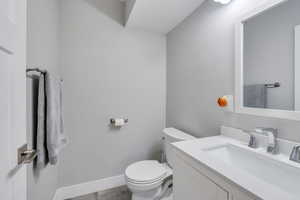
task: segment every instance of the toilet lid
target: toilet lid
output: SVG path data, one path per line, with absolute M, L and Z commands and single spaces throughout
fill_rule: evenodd
M 151 182 L 159 180 L 164 177 L 167 173 L 167 171 L 165 167 L 157 161 L 149 160 L 145 161 L 143 161 L 135 163 L 131 165 L 126 169 L 125 174 L 128 179 L 134 182 L 138 182 L 143 183 Z

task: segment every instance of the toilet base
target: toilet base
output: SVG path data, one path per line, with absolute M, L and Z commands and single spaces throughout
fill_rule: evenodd
M 133 192 L 132 195 L 132 200 L 155 200 L 155 199 L 161 192 L 161 187 L 159 187 L 157 188 L 149 191 L 137 192 Z
M 169 195 L 170 196 L 164 197 L 160 200 L 173 200 L 173 193 Z

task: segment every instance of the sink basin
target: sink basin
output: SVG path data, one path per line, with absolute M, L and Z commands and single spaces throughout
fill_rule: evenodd
M 273 185 L 279 189 L 289 193 L 295 196 L 300 196 L 300 192 L 299 188 L 300 182 L 300 169 L 296 167 L 289 165 L 273 159 L 269 156 L 258 153 L 249 149 L 236 146 L 232 144 L 228 144 L 224 145 L 202 150 L 208 155 L 211 156 L 215 159 L 217 159 L 232 167 L 234 169 L 241 170 L 245 173 L 254 176 L 262 181 Z

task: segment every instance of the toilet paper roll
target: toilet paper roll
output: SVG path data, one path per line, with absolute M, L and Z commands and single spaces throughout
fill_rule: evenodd
M 125 125 L 125 120 L 123 119 L 115 119 L 115 121 L 114 125 L 118 127 L 120 127 L 124 125 Z

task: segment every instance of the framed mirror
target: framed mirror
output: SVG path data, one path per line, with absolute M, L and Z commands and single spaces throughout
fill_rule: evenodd
M 254 115 L 287 119 L 300 120 L 300 0 L 273 0 L 258 7 L 244 17 L 240 19 L 236 26 L 236 70 L 235 79 L 235 109 L 237 113 L 251 114 Z

